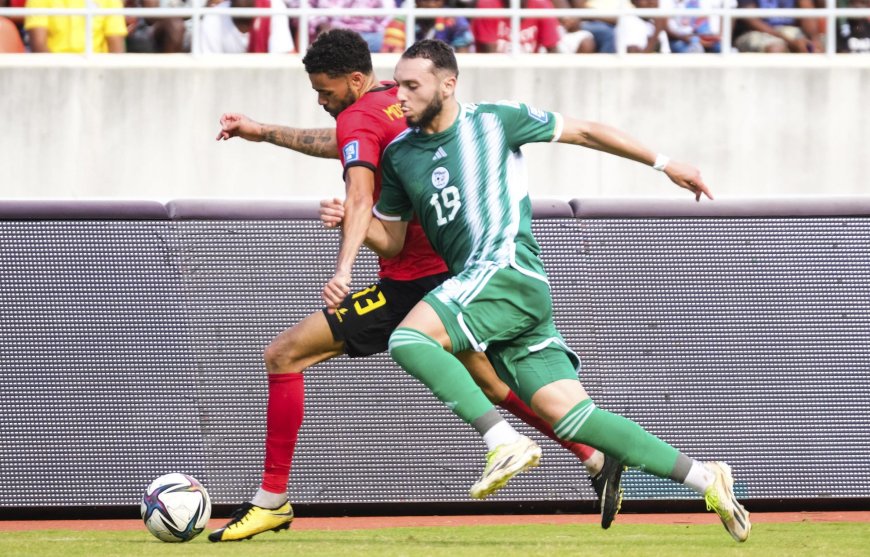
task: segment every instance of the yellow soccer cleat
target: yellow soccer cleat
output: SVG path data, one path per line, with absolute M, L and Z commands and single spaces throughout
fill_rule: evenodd
M 527 437 L 522 435 L 515 442 L 498 446 L 487 454 L 487 461 L 481 479 L 472 486 L 470 492 L 471 498 L 482 499 L 506 485 L 511 478 L 521 472 L 538 465 L 541 457 L 541 449 L 536 443 Z
M 709 462 L 704 464 L 715 476 L 714 484 L 709 487 L 704 495 L 707 509 L 716 512 L 726 529 L 737 542 L 745 542 L 749 537 L 751 530 L 750 514 L 736 499 L 733 493 L 733 479 L 730 468 L 727 464 L 719 462 Z
M 249 539 L 256 535 L 268 531 L 276 532 L 290 528 L 294 515 L 291 505 L 287 502 L 275 509 L 266 509 L 247 502 L 234 512 L 230 521 L 223 527 L 209 534 L 208 538 L 211 542 L 236 541 Z

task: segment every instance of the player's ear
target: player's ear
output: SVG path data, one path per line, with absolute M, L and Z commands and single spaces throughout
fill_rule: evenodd
M 453 96 L 456 87 L 457 79 L 456 75 L 446 75 L 441 81 L 441 86 L 442 94 L 446 97 Z
M 351 73 L 349 77 L 350 85 L 359 97 L 367 81 L 367 76 L 361 72 L 357 71 Z

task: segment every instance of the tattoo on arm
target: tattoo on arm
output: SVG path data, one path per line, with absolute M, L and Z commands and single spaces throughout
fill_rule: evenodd
M 283 147 L 308 155 L 323 158 L 338 158 L 338 149 L 334 128 L 310 129 L 302 129 L 279 126 L 267 126 L 264 139 L 268 142 L 278 146 Z

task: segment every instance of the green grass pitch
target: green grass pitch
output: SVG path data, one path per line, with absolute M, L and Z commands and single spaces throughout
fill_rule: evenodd
M 100 557 L 111 556 L 191 556 L 312 557 L 317 556 L 440 557 L 502 557 L 515 556 L 630 557 L 634 556 L 701 557 L 732 555 L 769 557 L 780 556 L 854 556 L 870 554 L 870 527 L 864 523 L 832 523 L 805 522 L 754 525 L 751 539 L 744 544 L 736 544 L 719 525 L 616 525 L 606 532 L 594 525 L 553 525 L 403 528 L 347 531 L 307 530 L 297 532 L 267 533 L 248 541 L 216 544 L 209 543 L 204 534 L 189 543 L 168 545 L 153 538 L 144 528 L 140 531 L 101 531 L 39 530 L 3 533 L 0 537 L 0 556 Z

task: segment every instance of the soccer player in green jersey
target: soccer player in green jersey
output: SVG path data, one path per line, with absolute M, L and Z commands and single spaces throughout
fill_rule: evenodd
M 432 249 L 419 225 L 410 225 L 401 255 L 379 263 L 379 281 L 348 296 L 337 311 L 315 312 L 275 337 L 264 353 L 268 377 L 265 449 L 262 482 L 251 500 L 243 503 L 225 526 L 210 533 L 210 542 L 234 541 L 289 528 L 294 514 L 286 493 L 298 435 L 304 414 L 304 369 L 343 353 L 355 358 L 386 351 L 391 332 L 426 293 L 449 277 L 445 263 Z M 384 148 L 407 127 L 396 97 L 396 84 L 377 80 L 365 40 L 352 30 L 334 29 L 319 35 L 302 60 L 320 106 L 336 119 L 336 129 L 305 129 L 259 124 L 240 114 L 223 114 L 217 141 L 238 137 L 251 141 L 265 141 L 313 156 L 339 158 L 345 170 L 348 216 L 339 218 L 330 225 L 341 225 L 346 235 L 357 229 L 365 231 L 372 219 L 372 207 L 380 192 L 380 155 Z M 583 462 L 600 502 L 602 528 L 608 528 L 619 510 L 622 498 L 621 479 L 622 463 L 590 447 L 557 438 L 550 424 L 540 418 L 501 381 L 484 354 L 469 351 L 459 355 L 487 398 L 571 451 Z M 517 461 L 512 468 L 535 465 L 534 452 L 539 450 L 532 439 L 520 437 L 530 456 L 525 463 Z M 485 481 L 476 484 L 476 492 L 481 496 L 500 485 Z M 490 423 L 482 421 L 480 433 L 491 439 Z M 356 256 L 356 251 L 343 241 L 339 256 L 345 249 Z M 503 431 L 509 425 L 502 421 L 496 431 Z
M 445 260 L 453 277 L 425 296 L 391 335 L 388 349 L 398 364 L 423 383 L 462 419 L 473 425 L 492 421 L 485 478 L 502 486 L 519 470 L 513 470 L 515 461 L 527 459 L 524 448 L 514 446 L 510 430 L 497 428 L 500 418 L 453 354 L 468 349 L 486 352 L 501 378 L 544 419 L 551 423 L 559 437 L 591 445 L 629 465 L 683 484 L 701 494 L 735 540 L 746 541 L 751 529 L 749 514 L 733 495 L 733 479 L 727 463 L 694 461 L 632 421 L 596 407 L 578 380 L 579 359 L 566 345 L 554 325 L 549 284 L 539 256 L 540 249 L 531 232 L 531 209 L 520 147 L 526 143 L 557 141 L 591 148 L 643 163 L 665 172 L 674 183 L 693 192 L 697 198 L 713 198 L 696 168 L 656 154 L 625 134 L 605 125 L 571 119 L 521 103 L 459 104 L 454 95 L 458 73 L 456 59 L 449 46 L 439 41 L 424 40 L 407 49 L 396 66 L 395 79 L 399 86 L 398 99 L 410 127 L 385 149 L 382 164 L 382 192 L 366 240 L 385 254 L 401 249 L 408 220 L 415 213 L 433 247 Z M 339 267 L 322 294 L 328 306 L 336 307 L 349 291 L 350 269 Z

